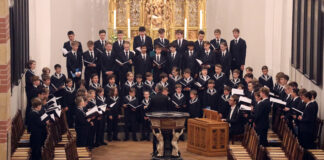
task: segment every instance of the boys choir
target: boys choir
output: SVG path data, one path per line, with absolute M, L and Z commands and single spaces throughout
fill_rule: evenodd
M 253 77 L 253 70 L 250 66 L 246 68 L 246 75 L 242 75 L 244 69 L 246 53 L 246 43 L 239 35 L 239 29 L 233 29 L 234 38 L 230 43 L 229 50 L 226 40 L 221 37 L 221 29 L 214 30 L 215 38 L 209 42 L 204 40 L 204 32 L 199 30 L 197 42 L 188 41 L 183 38 L 183 30 L 176 31 L 176 39 L 171 43 L 164 37 L 165 29 L 159 29 L 159 38 L 155 39 L 153 50 L 152 39 L 145 32 L 145 27 L 139 27 L 139 35 L 134 38 L 133 48 L 135 52 L 130 51 L 130 43 L 124 39 L 123 31 L 117 31 L 118 38 L 114 44 L 105 40 L 106 33 L 103 29 L 99 31 L 100 39 L 95 42 L 89 41 L 87 44 L 88 50 L 83 52 L 81 43 L 75 40 L 73 31 L 68 32 L 69 41 L 64 44 L 68 78 L 61 71 L 61 65 L 57 64 L 54 67 L 55 71 L 50 77 L 50 70 L 46 69 L 41 80 L 34 72 L 36 61 L 30 60 L 27 66 L 26 79 L 27 106 L 26 115 L 26 123 L 31 134 L 32 159 L 40 159 L 40 148 L 44 142 L 46 134 L 45 127 L 50 121 L 42 116 L 48 112 L 50 97 L 61 97 L 58 102 L 66 112 L 67 116 L 68 126 L 77 130 L 77 145 L 91 148 L 108 144 L 104 142 L 104 133 L 107 132 L 107 141 L 118 141 L 118 123 L 124 114 L 125 128 L 124 141 L 129 140 L 129 131 L 133 140 L 137 141 L 136 133 L 140 130 L 141 134 L 141 140 L 150 140 L 150 123 L 149 118 L 145 116 L 146 112 L 166 110 L 170 111 L 189 112 L 191 118 L 202 117 L 202 109 L 211 109 L 219 112 L 222 120 L 229 123 L 230 137 L 244 132 L 244 125 L 248 123 L 255 127 L 256 131 L 260 137 L 260 144 L 267 146 L 267 133 L 269 126 L 269 114 L 272 108 L 273 114 L 278 113 L 288 120 L 291 128 L 299 138 L 300 142 L 304 148 L 313 148 L 313 130 L 317 116 L 318 108 L 316 101 L 316 92 L 299 89 L 297 82 L 288 82 L 290 77 L 281 72 L 277 74 L 274 83 L 271 75 L 269 75 L 267 66 L 261 67 L 262 75 L 257 79 Z M 83 65 L 85 69 L 85 81 L 81 80 Z

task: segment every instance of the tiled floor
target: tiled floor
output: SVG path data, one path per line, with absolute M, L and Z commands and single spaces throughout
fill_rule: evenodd
M 152 142 L 137 142 L 130 141 L 126 142 L 111 142 L 106 146 L 102 146 L 93 150 L 92 152 L 92 156 L 94 160 L 150 160 L 151 155 L 150 154 L 152 151 Z M 182 158 L 185 160 L 226 160 L 226 157 L 206 157 L 191 153 L 187 151 L 186 150 L 186 142 L 179 142 L 179 144 L 180 150 L 182 154 Z

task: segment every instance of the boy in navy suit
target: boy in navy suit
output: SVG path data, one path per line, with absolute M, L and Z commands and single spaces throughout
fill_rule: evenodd
M 312 94 L 311 92 L 307 92 L 302 96 L 303 98 L 303 100 L 306 104 L 305 110 L 303 111 L 303 115 L 299 115 L 298 117 L 299 123 L 299 131 L 298 138 L 301 145 L 306 149 L 310 149 L 314 148 L 314 133 L 316 122 L 318 110 L 318 105 L 314 102 L 312 100 Z
M 72 42 L 78 42 L 79 44 L 78 52 L 82 53 L 83 52 L 81 42 L 75 40 L 75 33 L 72 31 L 68 31 L 67 35 L 69 40 L 70 41 L 65 42 L 63 46 L 63 48 L 67 50 L 68 52 L 72 50 Z M 64 57 L 64 54 L 63 55 Z
M 261 145 L 266 146 L 268 145 L 267 137 L 267 133 L 269 128 L 269 113 L 271 110 L 271 104 L 269 98 L 268 100 L 269 94 L 269 89 L 265 87 L 261 87 L 263 88 L 260 88 L 260 95 L 262 99 L 260 103 L 257 104 L 254 116 L 254 119 L 255 129 L 260 138 L 260 140 L 259 140 Z
M 124 34 L 122 30 L 118 30 L 117 33 L 117 39 L 113 44 L 113 52 L 115 53 L 119 53 L 123 51 L 124 49 L 123 45 L 125 41 L 124 40 Z
M 94 42 L 94 50 L 99 51 L 97 52 L 103 53 L 105 50 L 105 46 L 106 42 L 105 37 L 106 39 L 106 31 L 104 30 L 100 30 L 99 33 L 99 37 L 100 39 Z
M 194 49 L 194 42 L 190 41 L 188 43 L 188 49 L 185 53 L 182 58 L 183 59 L 182 64 L 182 70 L 189 68 L 191 71 L 191 76 L 197 79 L 199 71 L 201 67 L 197 62 L 196 58 L 197 59 L 200 59 L 200 52 Z
M 273 80 L 271 76 L 269 75 L 268 74 L 268 67 L 266 66 L 262 66 L 262 74 L 259 78 L 259 83 L 263 86 L 265 86 L 269 88 L 271 92 L 273 89 Z
M 155 49 L 156 54 L 154 55 L 152 59 L 153 71 L 154 82 L 157 83 L 159 81 L 159 77 L 161 73 L 166 71 L 167 65 L 167 59 L 166 57 L 161 55 L 161 52 L 162 50 L 160 46 L 156 46 Z
M 32 151 L 31 155 L 31 159 L 34 160 L 41 160 L 41 148 L 44 142 L 42 141 L 47 137 L 43 137 L 46 136 L 46 124 L 49 124 L 49 120 L 48 120 L 45 122 L 43 122 L 41 118 L 42 114 L 42 103 L 40 99 L 38 98 L 36 98 L 32 100 L 32 110 L 29 114 L 30 120 L 30 124 L 29 126 L 31 135 L 30 136 L 30 146 Z
M 198 39 L 199 40 L 195 41 L 194 46 L 195 50 L 199 52 L 200 53 L 204 51 L 204 40 L 205 32 L 201 30 L 198 32 Z
M 150 57 L 148 53 L 147 55 L 147 47 L 145 45 L 141 45 L 143 46 L 140 46 L 141 50 L 141 53 L 135 57 L 134 63 L 135 67 L 135 74 L 138 74 L 145 75 L 146 72 L 151 72 L 152 68 L 152 62 Z
M 66 76 L 62 73 L 61 72 L 61 65 L 59 64 L 57 64 L 54 66 L 55 72 L 51 77 L 51 83 L 55 90 L 55 92 L 56 92 L 64 88 L 64 85 L 66 80 Z
M 224 42 L 226 43 L 226 40 L 222 38 L 221 37 L 221 31 L 220 29 L 216 29 L 215 28 L 214 33 L 215 38 L 210 41 L 211 45 L 211 49 L 214 50 L 219 51 L 220 49 L 220 44 Z
M 76 98 L 75 101 L 77 108 L 75 114 L 75 128 L 77 135 L 77 142 L 76 142 L 78 147 L 86 147 L 87 145 L 87 139 L 89 131 L 91 118 L 86 118 L 86 115 L 84 111 L 84 107 L 86 106 L 86 102 L 84 102 L 84 98 L 80 96 Z
M 187 49 L 187 45 L 188 41 L 183 38 L 184 35 L 183 30 L 177 30 L 176 33 L 176 38 L 178 38 L 171 43 L 173 43 L 177 44 L 176 47 L 177 45 L 176 49 L 177 47 L 177 52 L 181 54 L 182 55 L 184 54 Z
M 100 63 L 102 72 L 102 76 L 103 80 L 102 79 L 103 85 L 103 86 L 107 85 L 108 81 L 108 77 L 114 74 L 115 75 L 116 75 L 116 82 L 118 85 L 118 81 L 119 82 L 117 78 L 120 78 L 118 77 L 117 76 L 120 73 L 118 73 L 116 65 L 117 65 L 115 60 L 116 56 L 116 52 L 113 52 L 112 43 L 108 42 L 105 45 L 105 51 L 101 54 L 100 59 Z
M 233 34 L 234 38 L 230 43 L 230 52 L 232 55 L 232 59 L 231 68 L 232 72 L 236 69 L 238 69 L 240 72 L 240 78 L 242 78 L 242 76 L 244 68 L 246 56 L 246 44 L 245 40 L 239 37 L 240 31 L 238 28 L 234 28 L 233 30 Z
M 139 108 L 132 108 L 137 106 L 140 104 L 137 99 L 136 96 L 136 92 L 135 88 L 130 88 L 129 93 L 127 96 L 126 95 L 123 102 L 123 106 L 125 109 L 125 128 L 125 137 L 124 141 L 128 141 L 129 139 L 129 129 L 130 129 L 132 133 L 132 137 L 133 141 L 138 141 L 136 137 L 136 133 L 138 126 L 138 122 L 137 124 L 138 118 L 139 115 L 140 117 L 140 112 Z
M 159 37 L 154 40 L 154 46 L 158 45 L 161 46 L 162 50 L 162 55 L 165 56 L 166 56 L 167 52 L 168 52 L 168 48 L 167 48 L 169 45 L 169 40 L 165 38 L 165 30 L 164 28 L 160 28 L 158 31 L 159 35 Z
M 152 41 L 151 36 L 150 38 L 147 34 L 146 36 L 146 30 L 144 26 L 140 26 L 142 27 L 139 27 L 139 35 L 135 37 L 134 38 L 133 45 L 133 49 L 136 53 L 136 56 L 140 54 L 141 52 L 140 46 L 145 45 L 147 48 L 147 54 L 149 54 L 153 49 Z
M 121 83 L 121 84 L 125 83 L 126 79 L 126 73 L 132 71 L 132 68 L 134 60 L 135 55 L 134 52 L 133 52 L 129 50 L 130 46 L 130 43 L 127 41 L 125 41 L 124 44 L 124 50 L 122 52 L 118 53 L 116 61 L 116 65 L 119 66 L 119 79 Z
M 216 63 L 216 53 L 211 50 L 210 48 L 210 44 L 207 40 L 204 44 L 204 52 L 202 54 L 202 59 L 201 57 L 203 64 L 204 67 L 208 68 L 208 70 L 209 76 L 213 76 L 214 74 L 214 67 Z
M 167 73 L 170 74 L 173 67 L 176 67 L 181 68 L 182 62 L 182 56 L 179 52 L 178 53 L 176 49 L 176 45 L 175 43 L 171 43 L 169 48 L 170 50 L 170 54 L 169 52 L 167 56 L 168 66 Z
M 82 73 L 81 75 L 83 66 L 82 63 L 82 52 L 80 52 L 78 51 L 79 43 L 75 41 L 73 42 L 72 43 L 72 50 L 66 55 L 67 59 L 67 65 L 68 78 L 73 80 L 74 84 L 78 84 L 78 83 L 81 79 Z
M 220 56 L 219 55 L 220 59 L 220 61 L 219 59 L 221 66 L 222 64 L 222 70 L 225 74 L 228 79 L 230 77 L 230 73 L 232 57 L 231 53 L 229 52 L 227 48 L 228 48 L 227 43 L 225 42 L 221 42 L 220 47 L 220 54 L 219 52 Z
M 89 50 L 83 53 L 83 58 L 85 69 L 85 78 L 86 86 L 89 86 L 89 83 L 91 75 L 96 73 L 97 75 L 98 73 L 98 66 L 99 66 L 98 62 L 99 58 L 97 52 L 94 51 L 94 45 L 93 41 L 88 41 L 87 43 L 88 49 Z

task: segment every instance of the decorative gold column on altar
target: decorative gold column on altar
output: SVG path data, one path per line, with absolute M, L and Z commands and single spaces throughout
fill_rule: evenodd
M 115 34 L 117 30 L 123 30 L 126 37 L 128 36 L 128 32 L 130 29 L 130 35 L 131 41 L 138 33 L 138 27 L 145 26 L 147 34 L 154 39 L 158 37 L 158 29 L 163 27 L 166 31 L 166 37 L 172 42 L 175 38 L 175 31 L 179 29 L 185 30 L 186 36 L 188 40 L 196 40 L 197 38 L 198 32 L 200 29 L 206 31 L 206 0 L 109 0 L 109 10 L 108 14 L 109 19 L 108 28 L 108 36 Z M 128 18 L 130 21 L 130 28 L 128 25 Z M 187 22 L 186 29 L 185 27 L 185 18 Z M 114 22 L 115 24 L 116 28 L 114 28 Z M 113 18 L 116 17 L 116 20 Z

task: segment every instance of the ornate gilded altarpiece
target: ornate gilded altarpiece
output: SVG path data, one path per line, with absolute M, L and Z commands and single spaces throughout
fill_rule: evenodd
M 158 37 L 158 29 L 163 27 L 166 31 L 166 37 L 171 41 L 175 39 L 175 30 L 181 29 L 185 31 L 185 35 L 186 39 L 191 40 L 196 40 L 197 38 L 198 32 L 200 29 L 206 31 L 206 0 L 109 0 L 108 21 L 108 35 L 116 34 L 116 30 L 123 30 L 127 38 L 130 29 L 130 35 L 131 41 L 138 33 L 138 28 L 141 26 L 145 26 L 146 30 L 146 33 L 154 39 Z M 128 19 L 130 20 L 130 24 L 128 24 Z M 185 26 L 185 20 L 188 23 Z M 116 20 L 113 19 L 116 17 Z

